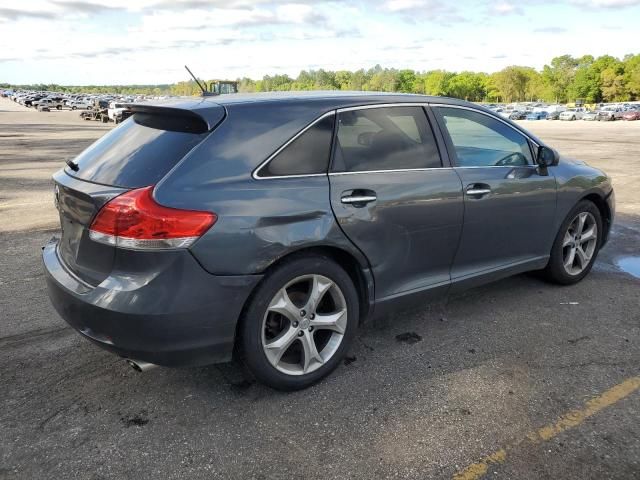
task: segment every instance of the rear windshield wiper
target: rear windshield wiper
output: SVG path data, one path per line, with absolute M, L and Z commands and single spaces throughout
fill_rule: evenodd
M 72 170 L 76 172 L 79 170 L 79 165 L 76 163 L 71 159 L 65 161 L 66 165 Z

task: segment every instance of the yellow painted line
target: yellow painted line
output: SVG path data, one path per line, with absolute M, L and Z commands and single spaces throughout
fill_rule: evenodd
M 535 444 L 550 440 L 565 431 L 580 425 L 588 418 L 623 399 L 640 388 L 640 377 L 632 377 L 615 386 L 598 396 L 588 401 L 583 408 L 570 411 L 554 422 L 528 434 L 524 438 L 505 447 L 481 459 L 453 476 L 453 480 L 478 480 L 486 474 L 490 465 L 501 464 L 506 461 L 508 452 L 526 441 Z

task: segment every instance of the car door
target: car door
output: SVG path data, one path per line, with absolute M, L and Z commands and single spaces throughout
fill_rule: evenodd
M 439 291 L 439 287 L 448 288 L 450 281 L 450 268 L 461 232 L 463 213 L 463 199 L 461 182 L 454 170 L 447 164 L 443 165 L 436 140 L 425 110 L 422 106 L 395 106 L 360 107 L 339 110 L 330 176 L 331 202 L 334 213 L 344 233 L 368 257 L 375 279 L 376 300 L 387 299 L 410 292 Z
M 554 235 L 553 226 L 556 203 L 556 182 L 552 169 L 540 170 L 534 162 L 530 140 L 518 129 L 496 117 L 487 113 L 467 107 L 447 106 L 435 106 L 434 110 L 443 134 L 449 155 L 462 182 L 465 208 L 463 231 L 451 272 L 452 281 L 459 281 L 467 278 L 510 268 L 544 265 Z

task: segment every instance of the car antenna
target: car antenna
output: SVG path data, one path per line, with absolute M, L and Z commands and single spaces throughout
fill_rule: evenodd
M 187 66 L 185 65 L 184 67 L 192 77 L 201 90 L 202 92 L 202 96 L 212 96 L 216 94 L 209 92 L 207 90 L 200 82 Z

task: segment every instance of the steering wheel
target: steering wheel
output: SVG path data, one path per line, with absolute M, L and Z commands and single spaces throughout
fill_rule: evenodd
M 495 164 L 497 166 L 526 165 L 526 160 L 523 154 L 519 152 L 513 152 L 498 160 Z

